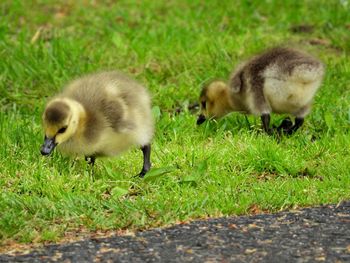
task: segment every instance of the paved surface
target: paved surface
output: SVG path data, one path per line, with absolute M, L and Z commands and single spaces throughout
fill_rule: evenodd
M 350 202 L 345 202 L 337 206 L 333 205 L 315 208 L 310 208 L 295 212 L 286 212 L 271 214 L 213 219 L 202 221 L 196 221 L 188 224 L 178 225 L 164 229 L 156 229 L 138 233 L 134 236 L 120 236 L 98 239 L 92 239 L 68 244 L 47 246 L 40 250 L 36 250 L 24 255 L 11 255 L 0 254 L 0 262 L 51 262 L 55 261 L 62 262 L 350 262 Z

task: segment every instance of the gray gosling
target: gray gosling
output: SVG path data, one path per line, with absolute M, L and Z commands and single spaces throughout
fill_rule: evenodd
M 72 82 L 58 95 L 48 102 L 42 117 L 45 136 L 41 151 L 42 155 L 50 155 L 56 146 L 60 152 L 73 156 L 84 156 L 93 165 L 96 157 L 116 155 L 135 145 L 140 146 L 143 153 L 143 166 L 139 176 L 143 177 L 149 170 L 151 166 L 150 158 L 151 150 L 151 142 L 154 131 L 154 124 L 151 111 L 151 100 L 147 91 L 142 85 L 119 72 L 103 72 L 83 77 Z
M 270 113 L 285 114 L 290 114 L 295 116 L 295 121 L 294 126 L 289 118 L 286 118 L 278 128 L 278 132 L 289 134 L 293 133 L 302 126 L 305 117 L 310 111 L 314 95 L 321 85 L 324 73 L 324 65 L 317 59 L 309 55 L 293 49 L 285 48 L 273 48 L 264 53 L 256 56 L 239 66 L 232 74 L 228 83 L 221 81 L 214 81 L 202 89 L 200 96 L 200 101 L 201 113 L 196 121 L 198 125 L 202 123 L 208 118 L 220 118 L 231 112 L 235 111 L 260 116 L 263 124 L 263 130 L 269 134 L 273 134 L 273 130 L 270 126 Z

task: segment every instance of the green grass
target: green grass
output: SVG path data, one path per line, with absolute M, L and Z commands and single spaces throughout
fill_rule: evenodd
M 289 208 L 338 202 L 350 198 L 350 83 L 350 33 L 350 1 L 184 1 L 107 1 L 103 4 L 94 4 L 95 1 L 39 1 L 16 1 L 4 0 L 0 5 L 0 245 L 12 241 L 27 243 L 59 240 L 68 232 L 80 230 L 139 229 L 167 225 L 179 221 L 210 216 L 246 214 L 258 210 L 271 212 Z M 93 174 L 84 160 L 74 161 L 55 152 L 52 158 L 43 158 L 38 151 L 42 142 L 41 115 L 47 98 L 58 92 L 67 81 L 80 75 L 103 69 L 119 69 L 130 74 L 149 87 L 153 95 L 154 114 L 157 122 L 152 155 L 153 171 L 144 179 L 132 177 L 140 170 L 142 161 L 141 151 L 134 149 L 117 158 L 98 160 Z M 213 78 L 226 78 L 238 62 L 263 49 L 280 44 L 301 47 L 321 58 L 327 64 L 327 72 L 321 89 L 316 97 L 313 110 L 302 129 L 292 137 L 284 138 L 279 142 L 260 132 L 260 120 L 250 116 L 247 121 L 243 115 L 233 114 L 216 122 L 209 122 L 197 128 L 195 124 L 196 116 L 186 110 L 186 106 L 197 99 L 202 83 Z M 294 33 L 289 28 L 302 24 L 312 25 L 314 31 Z M 31 42 L 38 28 L 42 28 L 39 38 Z M 272 121 L 276 124 L 284 117 L 274 115 Z M 174 113 L 179 106 L 183 111 Z

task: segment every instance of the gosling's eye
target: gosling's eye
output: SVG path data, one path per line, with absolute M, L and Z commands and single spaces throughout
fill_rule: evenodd
M 63 127 L 60 129 L 59 129 L 57 133 L 64 133 L 66 131 L 67 127 L 66 125 L 65 127 Z
M 206 101 L 202 101 L 201 104 L 202 108 L 205 109 L 206 109 Z

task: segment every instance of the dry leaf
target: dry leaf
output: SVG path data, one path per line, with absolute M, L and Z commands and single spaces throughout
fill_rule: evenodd
M 254 248 L 255 249 L 246 249 L 244 253 L 247 254 L 251 254 L 256 252 L 258 250 Z

